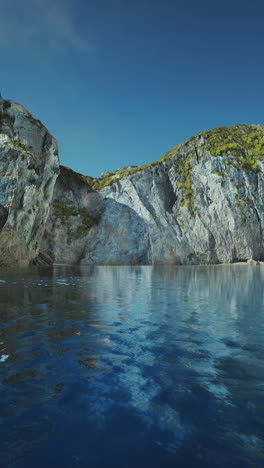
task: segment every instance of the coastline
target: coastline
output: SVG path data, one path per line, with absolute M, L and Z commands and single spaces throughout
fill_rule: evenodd
M 251 261 L 243 262 L 224 263 L 210 264 L 155 264 L 101 264 L 78 264 L 58 263 L 54 263 L 51 267 L 63 266 L 74 267 L 74 266 L 81 267 L 93 267 L 98 266 L 119 267 L 129 267 L 134 266 L 132 267 L 145 266 L 152 266 L 157 267 L 164 266 L 168 267 L 169 266 L 183 267 L 206 266 L 210 267 L 215 266 L 262 266 L 264 265 L 264 261 L 260 261 L 250 260 Z

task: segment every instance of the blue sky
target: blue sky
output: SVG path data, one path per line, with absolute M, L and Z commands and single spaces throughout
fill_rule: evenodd
M 114 170 L 125 165 L 141 165 L 156 159 L 169 149 L 200 131 L 219 126 L 240 123 L 264 124 L 264 30 L 263 26 L 264 0 L 240 1 L 235 0 L 209 1 L 103 0 L 1 0 L 0 33 L 0 87 L 3 97 L 21 103 L 43 122 L 58 141 L 61 163 L 87 175 L 98 176 L 105 170 Z

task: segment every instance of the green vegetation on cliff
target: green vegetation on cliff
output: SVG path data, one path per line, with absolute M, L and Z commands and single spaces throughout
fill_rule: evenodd
M 183 201 L 179 204 L 183 207 L 185 206 L 189 209 L 191 216 L 194 216 L 194 204 L 193 206 L 194 198 L 194 193 L 192 185 L 192 180 L 191 176 L 192 166 L 189 159 L 184 159 L 186 160 L 181 162 L 183 163 L 179 165 L 178 169 L 178 173 L 181 179 L 181 181 L 177 183 L 178 187 L 178 188 L 183 189 Z
M 228 156 L 230 160 L 225 162 L 225 165 L 229 164 L 239 170 L 240 169 L 250 173 L 255 173 L 259 172 L 259 161 L 264 160 L 264 127 L 257 125 L 247 125 L 239 124 L 231 127 L 218 127 L 213 130 L 200 133 L 199 135 L 204 138 L 204 142 L 201 146 L 207 153 L 213 156 Z
M 212 130 L 204 131 L 192 137 L 187 141 L 176 146 L 167 152 L 157 160 L 142 166 L 135 166 L 127 169 L 123 168 L 119 169 L 114 172 L 110 172 L 103 178 L 89 180 L 89 182 L 95 190 L 100 190 L 120 180 L 125 177 L 158 165 L 168 160 L 173 160 L 179 164 L 179 173 L 183 173 L 182 167 L 189 168 L 189 163 L 182 162 L 182 158 L 189 161 L 193 159 L 201 158 L 207 156 L 227 156 L 230 160 L 224 164 L 256 174 L 259 170 L 259 165 L 258 161 L 264 160 L 264 127 L 259 125 L 249 125 L 239 124 L 228 127 L 218 127 Z M 182 189 L 185 184 L 187 200 L 191 199 L 190 184 L 190 171 L 187 169 L 185 182 L 180 182 Z M 218 171 L 219 175 L 224 176 L 224 171 Z
M 94 217 L 91 216 L 86 208 L 77 209 L 71 200 L 54 200 L 52 205 L 53 209 L 53 214 L 58 221 L 61 226 L 65 226 L 67 233 L 68 241 L 68 245 L 72 240 L 76 240 L 85 235 L 90 230 L 93 225 L 98 224 L 100 220 L 100 216 Z M 80 221 L 77 227 L 73 226 L 70 217 L 77 217 Z
M 163 163 L 169 160 L 173 161 L 175 165 L 175 169 L 179 176 L 178 188 L 182 190 L 182 200 L 179 205 L 188 207 L 191 215 L 194 215 L 194 195 L 192 185 L 192 170 L 196 162 L 206 157 L 214 157 L 218 156 L 223 157 L 221 167 L 210 171 L 220 177 L 225 178 L 232 167 L 239 171 L 241 170 L 256 175 L 259 171 L 259 162 L 264 160 L 264 127 L 259 125 L 249 125 L 239 124 L 228 127 L 218 127 L 212 130 L 204 131 L 199 133 L 188 140 L 176 146 L 167 152 L 157 160 L 142 166 L 133 166 L 121 168 L 113 172 L 107 172 L 104 177 L 98 179 L 80 174 L 75 172 L 69 168 L 61 166 L 61 174 L 72 175 L 78 182 L 87 184 L 90 188 L 98 191 L 119 181 L 123 178 L 148 169 L 153 169 L 156 176 L 159 174 L 158 166 Z
M 243 156 L 247 159 L 264 159 L 264 127 L 257 125 L 247 125 L 239 124 L 228 127 L 218 127 L 213 130 L 202 132 L 196 136 L 204 136 L 205 141 L 202 147 L 209 151 L 210 155 L 224 155 Z

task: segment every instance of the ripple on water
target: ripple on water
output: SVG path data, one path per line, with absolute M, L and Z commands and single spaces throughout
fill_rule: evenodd
M 0 436 L 1 456 L 7 466 L 18 468 L 41 468 L 58 465 L 66 468 L 74 466 L 123 467 L 145 466 L 170 468 L 180 466 L 201 468 L 222 467 L 226 463 L 235 468 L 264 466 L 263 446 L 264 430 L 264 373 L 263 369 L 264 327 L 263 268 L 201 268 L 106 267 L 70 269 L 63 267 L 18 277 L 1 285 L 0 348 L 0 416 L 3 430 Z

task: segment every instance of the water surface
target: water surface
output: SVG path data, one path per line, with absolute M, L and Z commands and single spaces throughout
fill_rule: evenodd
M 264 464 L 264 266 L 237 266 L 207 267 L 60 267 L 17 272 L 0 272 L 0 468 L 85 468 L 158 468 L 210 468 L 227 466 L 262 468 Z

